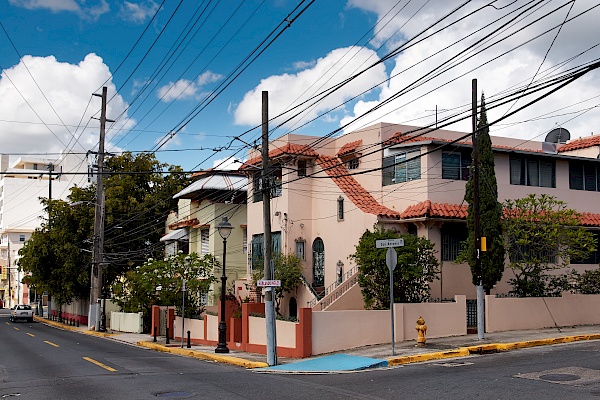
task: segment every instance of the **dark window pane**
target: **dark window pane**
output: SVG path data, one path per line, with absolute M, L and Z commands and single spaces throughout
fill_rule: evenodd
M 527 185 L 530 186 L 540 186 L 539 181 L 539 164 L 537 160 L 533 160 L 529 159 L 528 161 L 527 159 Z
M 595 191 L 597 190 L 596 185 L 596 167 L 592 165 L 586 164 L 584 167 L 584 187 L 586 191 Z
M 452 223 L 445 223 L 442 227 L 441 231 L 442 237 L 442 261 L 455 261 L 462 250 L 464 243 L 467 239 L 468 233 L 466 224 Z
M 394 164 L 395 156 L 387 157 L 382 159 L 382 185 L 384 186 L 389 185 L 394 183 Z
M 522 178 L 523 174 L 522 173 L 522 166 L 521 159 L 515 157 L 510 159 L 510 184 L 517 185 L 522 185 L 524 184 L 524 180 Z
M 464 151 L 461 154 L 461 179 L 464 180 L 468 180 L 470 176 L 470 173 L 471 157 L 469 153 L 470 152 Z
M 572 161 L 569 164 L 569 185 L 570 189 L 577 190 L 584 190 L 583 177 L 583 163 Z
M 452 153 L 442 153 L 442 178 L 445 179 L 460 180 L 460 175 L 461 159 L 460 154 Z
M 555 176 L 555 161 L 548 161 L 540 160 L 540 183 L 539 181 L 541 187 L 549 187 L 553 188 L 556 187 Z

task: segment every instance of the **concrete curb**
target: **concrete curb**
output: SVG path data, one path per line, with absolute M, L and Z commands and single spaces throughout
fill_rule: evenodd
M 110 337 L 115 335 L 110 333 L 93 331 L 78 327 L 67 325 L 54 321 L 42 318 L 38 316 L 34 316 L 34 318 L 37 322 L 42 323 L 53 326 L 59 328 L 72 331 L 78 332 L 89 335 L 101 337 Z
M 577 335 L 517 342 L 507 343 L 495 343 L 463 347 L 452 350 L 419 354 L 418 355 L 394 357 L 388 358 L 388 365 L 390 366 L 429 361 L 440 359 L 470 356 L 471 355 L 480 355 L 497 352 L 541 346 L 568 343 L 587 340 L 600 340 L 600 334 L 591 334 L 587 335 Z
M 157 351 L 180 355 L 187 356 L 199 359 L 224 363 L 238 366 L 248 368 L 248 369 L 268 367 L 268 364 L 263 362 L 255 362 L 232 356 L 226 356 L 175 347 L 169 347 L 151 342 L 141 341 L 136 343 L 137 346 L 148 348 Z

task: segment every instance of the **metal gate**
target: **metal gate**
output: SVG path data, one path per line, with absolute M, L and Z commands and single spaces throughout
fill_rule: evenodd
M 477 299 L 473 300 L 466 300 L 467 318 L 467 333 L 477 333 Z
M 158 336 L 166 336 L 167 315 L 167 309 L 161 309 L 159 313 L 159 323 Z

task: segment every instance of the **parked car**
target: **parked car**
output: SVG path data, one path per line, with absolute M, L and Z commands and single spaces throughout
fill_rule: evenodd
M 33 316 L 34 312 L 30 305 L 17 305 L 11 309 L 10 316 L 10 321 L 15 322 L 20 319 L 24 319 L 29 322 L 33 322 Z

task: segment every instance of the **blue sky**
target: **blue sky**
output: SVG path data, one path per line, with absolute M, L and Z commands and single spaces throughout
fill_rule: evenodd
M 209 168 L 232 155 L 244 159 L 247 145 L 261 136 L 258 129 L 232 140 L 260 123 L 260 92 L 269 90 L 271 117 L 373 64 L 371 68 L 271 134 L 274 138 L 290 131 L 323 137 L 341 126 L 345 132 L 377 121 L 422 125 L 434 123 L 436 106 L 439 118 L 469 109 L 471 80 L 476 77 L 490 102 L 515 91 L 590 63 L 600 56 L 599 10 L 594 1 L 517 1 L 471 2 L 424 0 L 319 0 L 175 1 L 129 1 L 115 0 L 1 0 L 0 63 L 0 151 L 12 154 L 35 154 L 65 151 L 85 152 L 97 146 L 99 98 L 91 96 L 105 84 L 109 91 L 108 118 L 116 120 L 107 133 L 109 151 L 156 149 L 170 130 L 177 133 L 156 152 L 160 160 L 186 168 Z M 492 127 L 492 134 L 542 141 L 548 131 L 560 125 L 570 130 L 573 138 L 591 135 L 600 123 L 598 73 L 594 70 L 541 102 Z M 234 80 L 227 77 L 289 15 L 294 21 L 265 51 Z M 491 121 L 537 97 L 524 97 L 487 112 Z M 428 33 L 444 29 L 374 65 L 389 53 L 430 26 Z M 457 65 L 408 91 L 407 86 L 431 72 L 439 71 Z M 449 129 L 468 131 L 469 120 L 451 125 Z M 481 41 L 469 54 L 460 52 Z M 226 86 L 208 105 L 205 101 Z M 198 19 L 190 32 L 184 28 Z M 375 106 L 377 111 L 361 117 Z M 434 23 L 448 13 L 446 20 Z M 178 49 L 168 60 L 171 49 Z

